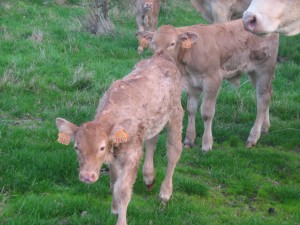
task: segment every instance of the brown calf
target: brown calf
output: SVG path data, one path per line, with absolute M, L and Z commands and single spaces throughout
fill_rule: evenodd
M 203 92 L 203 101 L 201 107 L 201 114 L 204 121 L 204 133 L 202 139 L 202 149 L 205 151 L 211 150 L 213 144 L 212 129 L 212 122 L 215 112 L 216 99 L 223 79 L 226 79 L 237 85 L 242 72 L 247 72 L 253 85 L 256 89 L 257 101 L 257 113 L 256 120 L 247 141 L 247 146 L 250 147 L 256 144 L 260 137 L 261 131 L 267 133 L 270 125 L 269 116 L 269 107 L 272 90 L 272 82 L 274 75 L 277 54 L 278 50 L 279 38 L 278 34 L 274 34 L 266 38 L 260 37 L 244 30 L 243 24 L 241 19 L 222 24 L 204 25 L 197 25 L 177 28 L 168 25 L 160 27 L 155 33 L 147 32 L 141 32 L 137 33 L 137 38 L 144 38 L 152 42 L 151 44 L 157 51 L 166 50 L 172 55 L 183 76 L 183 87 L 188 95 L 188 102 L 187 106 L 188 114 L 188 125 L 185 140 L 185 146 L 193 146 L 196 135 L 195 126 L 195 117 L 198 107 L 198 101 L 200 93 Z
M 160 9 L 160 0 L 136 0 L 136 22 L 138 27 L 138 31 L 155 31 L 157 26 L 158 20 L 158 16 Z M 138 52 L 140 55 L 143 51 L 144 46 L 143 43 L 139 43 Z
M 167 147 L 168 169 L 160 190 L 160 198 L 164 201 L 168 201 L 172 193 L 172 176 L 182 150 L 181 138 L 183 113 L 181 105 L 181 91 L 179 87 L 181 82 L 181 75 L 172 58 L 162 51 L 149 59 L 140 61 L 132 72 L 121 80 L 115 81 L 101 99 L 95 118 L 91 121 L 84 123 L 79 127 L 61 118 L 56 118 L 56 123 L 61 136 L 59 140 L 63 142 L 70 138 L 74 140 L 80 167 L 79 180 L 88 183 L 95 183 L 99 177 L 99 171 L 103 163 L 107 163 L 110 169 L 111 187 L 113 195 L 112 212 L 119 215 L 117 225 L 125 225 L 127 208 L 131 197 L 132 187 L 136 178 L 139 165 L 143 152 L 143 141 L 146 143 L 146 157 L 143 169 L 144 182 L 149 187 L 153 186 L 154 176 L 153 156 L 159 132 L 167 125 L 168 129 Z

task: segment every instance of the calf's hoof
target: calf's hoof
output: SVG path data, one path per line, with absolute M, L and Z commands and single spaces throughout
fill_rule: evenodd
M 266 134 L 268 133 L 269 129 L 270 128 L 266 128 L 262 127 L 261 129 L 261 133 Z
M 171 197 L 171 193 L 170 195 L 166 194 L 160 193 L 159 197 L 161 201 L 165 203 L 169 201 Z
M 203 152 L 207 152 L 211 150 L 212 150 L 212 145 L 202 145 L 202 150 Z
M 155 180 L 153 180 L 152 184 L 147 185 L 148 192 L 149 191 L 150 191 L 154 188 Z
M 186 149 L 193 148 L 194 146 L 194 144 L 189 142 L 190 141 L 184 141 L 184 143 L 183 147 Z
M 116 209 L 112 208 L 111 209 L 111 213 L 114 215 L 118 215 L 118 211 Z
M 247 149 L 248 148 L 251 148 L 255 146 L 256 145 L 248 141 L 246 144 Z

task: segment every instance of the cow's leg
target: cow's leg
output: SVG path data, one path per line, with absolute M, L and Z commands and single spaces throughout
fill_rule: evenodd
M 192 147 L 194 146 L 194 142 L 196 137 L 195 120 L 196 115 L 198 107 L 199 97 L 199 95 L 192 94 L 188 93 L 187 107 L 188 115 L 188 124 L 186 132 L 186 134 L 184 142 L 184 146 L 185 148 Z
M 212 12 L 212 16 L 215 24 L 216 23 L 220 23 L 225 22 L 230 20 L 233 12 L 233 8 L 232 4 L 228 3 L 227 3 L 224 1 L 213 1 L 211 7 L 213 9 Z
M 161 186 L 160 193 L 160 199 L 165 202 L 169 200 L 172 194 L 172 190 L 173 186 L 172 182 L 172 178 L 174 171 L 176 165 L 180 157 L 182 150 L 182 129 L 183 111 L 181 107 L 181 106 L 175 110 L 168 123 L 168 129 L 167 150 L 167 154 L 168 164 L 166 176 Z
M 264 73 L 256 74 L 258 73 L 253 73 L 249 74 L 251 78 L 251 80 L 256 90 L 257 106 L 257 114 L 255 122 L 250 132 L 250 134 L 247 141 L 247 147 L 250 147 L 255 146 L 260 137 L 261 131 L 268 131 L 270 125 L 269 116 L 269 107 L 272 91 L 272 81 L 274 76 L 272 71 L 272 73 L 271 73 L 267 71 L 264 71 Z
M 155 175 L 154 176 L 154 171 L 153 156 L 155 151 L 156 145 L 158 139 L 158 135 L 156 135 L 156 136 L 150 139 L 145 141 L 146 149 L 145 161 L 143 167 L 143 176 L 144 182 L 147 186 L 150 191 L 153 188 Z
M 118 173 L 116 182 L 115 182 L 113 196 L 117 205 L 117 210 L 118 218 L 117 225 L 127 225 L 126 217 L 127 209 L 129 202 L 131 198 L 132 188 L 136 178 L 139 164 L 142 154 L 142 142 L 137 146 L 131 146 L 130 149 L 134 148 L 134 152 L 129 155 L 121 155 L 120 160 L 116 163 L 118 163 L 120 169 L 117 170 L 117 174 Z M 128 151 L 129 149 L 123 150 Z
M 201 107 L 201 115 L 204 122 L 204 133 L 202 139 L 202 149 L 203 151 L 207 151 L 211 150 L 213 145 L 212 127 L 212 123 L 214 116 L 215 112 L 216 98 L 217 100 L 218 91 L 221 85 L 221 80 L 219 79 L 215 79 L 211 80 L 208 80 L 203 82 L 203 99 Z

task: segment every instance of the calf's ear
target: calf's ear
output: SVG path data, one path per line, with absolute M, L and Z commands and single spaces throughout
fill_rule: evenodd
M 186 49 L 191 48 L 192 44 L 193 44 L 198 40 L 199 36 L 197 33 L 191 32 L 185 32 L 181 34 L 178 37 L 179 42 L 181 43 L 181 47 Z
M 152 39 L 154 35 L 154 32 L 142 31 L 141 32 L 137 32 L 136 35 L 137 40 L 138 38 L 139 44 L 140 45 L 143 47 L 148 47 L 148 46 Z
M 74 136 L 77 130 L 78 130 L 78 126 L 77 126 L 74 124 L 62 118 L 57 118 L 56 121 L 56 125 L 60 133 L 63 133 L 69 135 L 70 138 L 74 139 Z

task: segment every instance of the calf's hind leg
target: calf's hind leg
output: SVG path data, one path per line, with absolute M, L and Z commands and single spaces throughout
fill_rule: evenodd
M 172 190 L 173 186 L 172 182 L 172 178 L 174 171 L 176 165 L 180 157 L 182 150 L 182 140 L 181 142 L 182 134 L 182 129 L 183 111 L 181 107 L 173 116 L 169 121 L 168 126 L 167 150 L 167 154 L 168 164 L 166 176 L 161 186 L 160 193 L 160 199 L 165 202 L 169 200 L 172 194 Z
M 143 176 L 144 182 L 147 186 L 150 191 L 153 188 L 155 175 L 154 172 L 153 156 L 155 151 L 156 145 L 158 139 L 158 135 L 157 135 L 152 138 L 148 140 L 145 141 L 146 149 L 145 161 L 143 167 Z
M 196 136 L 195 121 L 196 114 L 197 112 L 199 99 L 199 95 L 196 95 L 188 94 L 187 106 L 188 116 L 188 125 L 186 130 L 186 134 L 184 142 L 184 147 L 186 148 L 193 147 Z
M 274 78 L 273 72 L 267 71 L 263 71 L 263 72 L 259 74 L 253 73 L 249 74 L 252 82 L 256 90 L 257 102 L 257 114 L 255 122 L 250 132 L 250 134 L 247 141 L 247 147 L 251 147 L 255 145 L 259 139 L 261 134 L 261 131 L 266 132 L 268 131 L 270 125 L 269 116 L 269 108 L 272 91 L 272 84 L 273 76 Z

